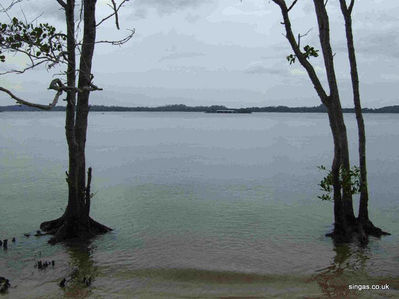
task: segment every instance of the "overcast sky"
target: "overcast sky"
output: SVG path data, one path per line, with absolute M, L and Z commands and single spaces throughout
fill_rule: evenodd
M 117 39 L 123 36 L 128 28 L 135 28 L 136 34 L 130 42 L 121 47 L 98 45 L 95 54 L 93 71 L 96 85 L 103 87 L 105 91 L 92 93 L 91 104 L 134 106 L 149 106 L 171 104 L 203 105 L 220 104 L 232 107 L 280 105 L 295 106 L 313 106 L 321 104 L 307 76 L 300 64 L 289 65 L 285 57 L 292 52 L 286 39 L 282 34 L 284 29 L 280 23 L 281 15 L 277 5 L 268 0 L 158 0 L 130 0 L 121 14 L 121 32 L 116 30 L 111 19 L 98 30 L 98 39 Z M 353 19 L 355 40 L 360 76 L 363 107 L 377 107 L 399 104 L 399 71 L 399 0 L 358 0 L 355 5 Z M 343 106 L 352 107 L 352 103 L 343 19 L 339 11 L 338 0 L 329 0 L 328 5 L 336 66 Z M 23 97 L 43 103 L 49 102 L 52 95 L 46 88 L 55 74 L 42 70 L 35 70 L 22 75 L 1 76 L 0 85 L 11 89 Z M 55 0 L 26 0 L 11 13 L 19 14 L 22 8 L 29 21 L 41 15 L 39 21 L 53 23 L 57 28 L 64 29 L 63 14 Z M 312 29 L 302 41 L 303 45 L 308 43 L 319 48 L 316 22 L 312 0 L 299 0 L 291 15 L 295 33 L 304 33 Z M 310 60 L 325 83 L 322 57 Z M 104 0 L 98 0 L 97 20 L 106 15 L 109 11 Z M 1 65 L 2 71 L 7 67 L 19 66 L 21 59 L 11 58 L 8 65 Z M 1 94 L 1 106 L 13 103 Z M 7 20 L 3 14 L 0 20 Z

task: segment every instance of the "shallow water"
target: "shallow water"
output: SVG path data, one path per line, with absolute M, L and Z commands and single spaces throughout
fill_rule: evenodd
M 371 195 L 370 214 L 375 223 L 393 234 L 380 240 L 372 239 L 365 249 L 355 245 L 335 246 L 324 234 L 332 229 L 332 204 L 316 199 L 320 193 L 317 184 L 323 174 L 317 169 L 317 165 L 330 165 L 332 143 L 326 114 L 287 114 L 257 113 L 246 115 L 221 115 L 198 113 L 90 113 L 86 158 L 94 173 L 92 189 L 96 194 L 92 202 L 92 216 L 115 230 L 79 247 L 63 245 L 50 246 L 46 244 L 47 237 L 24 237 L 23 233 L 35 231 L 41 222 L 60 216 L 66 204 L 66 187 L 64 171 L 68 168 L 63 113 L 10 113 L 2 112 L 0 118 L 0 239 L 16 237 L 17 243 L 10 243 L 8 251 L 0 250 L 0 275 L 10 279 L 12 286 L 5 298 L 55 298 L 62 297 L 85 298 L 206 298 L 243 297 L 308 298 L 353 296 L 382 298 L 399 296 L 399 232 L 397 183 L 399 174 L 399 115 L 366 115 L 368 142 L 368 168 Z M 356 164 L 356 123 L 353 115 L 345 115 L 351 144 L 352 157 Z M 390 290 L 348 291 L 348 284 L 386 284 L 390 284 Z M 55 266 L 41 271 L 33 266 L 38 259 L 55 261 Z M 89 288 L 81 282 L 84 276 L 92 276 L 93 282 Z M 57 285 L 65 276 L 69 280 L 64 290 Z

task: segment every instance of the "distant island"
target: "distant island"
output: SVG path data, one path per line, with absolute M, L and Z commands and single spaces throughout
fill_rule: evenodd
M 90 106 L 90 111 L 105 112 L 197 112 L 218 113 L 218 111 L 229 111 L 229 113 L 275 112 L 290 113 L 326 113 L 327 111 L 326 107 L 322 105 L 311 107 L 298 107 L 276 106 L 259 107 L 237 108 L 230 108 L 221 105 L 203 106 L 189 106 L 182 104 L 176 104 L 172 105 L 168 105 L 155 107 L 130 107 L 112 106 L 94 105 Z M 399 105 L 395 105 L 393 106 L 389 106 L 378 108 L 363 108 L 363 113 L 399 113 Z M 0 106 L 0 112 L 5 111 L 13 112 L 28 111 L 40 111 L 39 109 L 17 105 L 11 105 L 9 106 Z M 65 111 L 65 106 L 56 106 L 52 111 Z M 354 113 L 354 108 L 343 108 L 343 113 Z

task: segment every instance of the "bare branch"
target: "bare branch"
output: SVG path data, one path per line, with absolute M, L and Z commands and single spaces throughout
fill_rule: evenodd
M 46 105 L 38 104 L 26 101 L 20 98 L 15 95 L 9 90 L 5 88 L 1 87 L 0 86 L 0 91 L 2 91 L 6 93 L 12 98 L 19 104 L 24 105 L 43 110 L 50 110 L 54 107 L 55 107 L 58 102 L 58 100 L 64 89 L 63 87 L 65 87 L 59 79 L 54 79 L 51 83 L 48 89 L 52 89 L 57 91 L 57 92 L 53 100 L 50 104 Z
M 24 18 L 26 24 L 27 23 L 28 23 L 26 16 L 23 9 L 21 8 L 20 10 Z
M 63 0 L 55 0 L 65 9 L 67 5 L 66 4 Z
M 298 34 L 298 46 L 300 49 L 300 42 L 301 38 L 306 36 L 311 32 L 312 28 L 311 28 L 304 34 Z
M 97 41 L 94 43 L 98 44 L 99 43 L 103 43 L 115 45 L 119 46 L 124 44 L 130 40 L 133 36 L 135 33 L 135 29 L 129 29 L 130 33 L 124 38 L 119 40 L 112 40 L 114 41 L 106 40 Z
M 354 3 L 356 1 L 352 0 L 351 1 L 348 8 L 346 0 L 339 0 L 341 8 L 341 10 L 345 18 L 349 18 L 351 15 L 353 9 Z
M 18 3 L 22 2 L 22 0 L 13 0 L 9 6 L 7 7 L 3 7 L 1 4 L 2 9 L 0 11 L 2 13 L 4 13 L 11 9 L 12 7 Z
M 117 29 L 120 30 L 119 24 L 119 20 L 117 11 L 117 7 L 115 2 L 114 0 L 110 0 L 112 1 L 113 8 L 115 13 L 115 24 Z
M 352 12 L 355 1 L 353 0 L 351 0 L 348 10 L 348 13 L 351 14 Z
M 50 110 L 55 107 L 63 91 L 67 92 L 69 91 L 78 92 L 80 93 L 86 91 L 99 91 L 104 89 L 98 87 L 92 83 L 89 84 L 89 86 L 86 86 L 81 89 L 74 87 L 70 87 L 63 84 L 61 80 L 57 78 L 57 79 L 52 80 L 48 89 L 56 90 L 57 92 L 53 100 L 50 104 L 46 105 L 39 104 L 30 102 L 22 99 L 15 95 L 9 90 L 0 86 L 0 90 L 8 94 L 12 98 L 19 104 L 43 110 Z
M 10 15 L 9 15 L 7 11 L 9 10 L 5 8 L 4 7 L 0 2 L 1 11 L 0 12 L 5 13 L 10 20 L 11 22 L 12 19 Z
M 47 69 L 49 69 L 60 63 L 67 63 L 65 55 L 65 52 L 60 52 L 57 56 L 54 52 L 52 57 L 48 57 L 38 56 L 21 49 L 13 49 L 14 54 L 19 53 L 23 54 L 30 60 L 30 64 L 22 69 L 12 69 L 7 71 L 1 72 L 0 71 L 0 75 L 10 74 L 11 73 L 20 74 L 25 73 L 25 72 L 43 64 L 47 64 Z
M 120 9 L 125 3 L 129 1 L 130 0 L 123 0 L 118 6 L 114 0 L 111 0 L 112 4 L 112 7 L 111 5 L 107 5 L 109 6 L 113 9 L 113 13 L 104 18 L 96 24 L 96 27 L 100 25 L 105 21 L 114 16 L 115 16 L 115 23 L 118 30 L 120 29 L 119 24 L 119 20 L 118 13 Z
M 294 0 L 292 4 L 290 6 L 287 11 L 289 12 L 295 5 L 296 4 L 298 0 Z
M 11 73 L 18 74 L 22 74 L 29 70 L 34 68 L 46 62 L 47 61 L 43 60 L 41 61 L 36 63 L 32 62 L 31 65 L 28 66 L 21 70 L 12 69 L 12 70 L 5 71 L 0 73 L 0 75 L 11 74 Z

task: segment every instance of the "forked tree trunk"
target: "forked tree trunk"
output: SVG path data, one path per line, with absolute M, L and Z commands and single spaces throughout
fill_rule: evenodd
M 86 186 L 86 171 L 85 150 L 87 130 L 87 124 L 89 108 L 88 104 L 90 92 L 89 88 L 92 79 L 91 70 L 96 35 L 95 12 L 96 0 L 84 0 L 83 4 L 84 16 L 84 26 L 83 41 L 80 59 L 78 89 L 77 104 L 76 102 L 76 91 L 68 91 L 67 96 L 66 123 L 66 137 L 68 145 L 69 157 L 69 172 L 67 173 L 68 193 L 68 204 L 64 214 L 58 219 L 42 223 L 40 227 L 43 230 L 54 234 L 55 236 L 49 241 L 53 243 L 68 239 L 81 238 L 88 238 L 100 233 L 104 233 L 110 231 L 111 229 L 91 219 L 89 215 L 90 209 L 90 187 L 92 172 L 90 167 L 88 171 L 88 181 Z M 74 0 L 68 0 L 65 8 L 67 28 L 67 40 L 68 62 L 67 79 L 68 87 L 75 87 L 76 83 L 75 34 L 74 11 L 75 5 Z
M 313 67 L 300 49 L 299 41 L 300 37 L 296 40 L 292 31 L 291 25 L 288 13 L 295 6 L 296 2 L 295 0 L 289 8 L 284 0 L 273 0 L 280 8 L 283 16 L 284 24 L 286 31 L 286 36 L 298 60 L 306 70 L 321 101 L 327 107 L 330 125 L 334 143 L 334 157 L 332 165 L 333 190 L 334 206 L 334 217 L 335 225 L 333 233 L 329 234 L 338 240 L 349 241 L 356 230 L 357 224 L 356 218 L 354 214 L 353 207 L 351 188 L 350 184 L 342 183 L 341 173 L 348 173 L 350 169 L 349 153 L 347 135 L 338 89 L 334 66 L 333 55 L 330 42 L 329 24 L 329 20 L 324 0 L 313 0 L 318 24 L 320 42 L 326 71 L 329 90 L 329 96 L 325 91 Z M 362 236 L 365 233 L 361 232 Z

